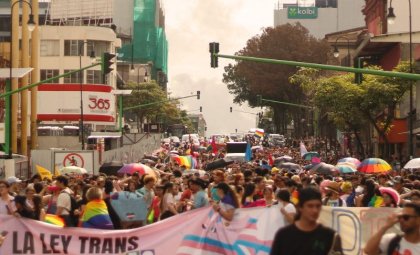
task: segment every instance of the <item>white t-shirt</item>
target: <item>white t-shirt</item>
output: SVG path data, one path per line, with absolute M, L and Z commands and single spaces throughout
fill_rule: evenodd
M 288 213 L 292 213 L 296 214 L 296 209 L 294 205 L 292 204 L 294 203 L 288 203 L 284 208 L 287 214 Z M 292 224 L 288 222 L 284 216 L 283 219 L 284 226 L 286 226 L 290 224 Z
M 415 255 L 420 254 L 420 243 L 411 243 L 405 240 L 403 237 L 399 243 L 399 249 L 397 254 L 400 255 Z M 386 234 L 382 237 L 379 248 L 380 248 L 381 253 L 379 254 L 383 255 L 386 255 L 388 251 L 388 247 L 390 242 L 396 235 L 395 233 L 389 233 L 391 234 Z
M 69 191 L 67 188 L 65 190 L 61 191 L 57 199 L 57 208 L 60 207 L 64 208 L 61 213 L 61 215 L 69 215 L 69 213 L 71 209 L 71 201 Z
M 9 210 L 11 210 L 10 213 L 12 213 L 16 211 L 16 209 L 14 201 L 14 197 L 9 195 L 9 202 L 5 201 L 1 198 L 0 199 L 0 215 L 5 215 L 9 214 L 9 212 L 6 206 L 8 206 Z

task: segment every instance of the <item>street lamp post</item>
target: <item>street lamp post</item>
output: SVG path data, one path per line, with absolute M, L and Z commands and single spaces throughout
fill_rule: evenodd
M 413 82 L 410 78 L 409 102 L 409 112 L 408 116 L 409 124 L 409 142 L 408 140 L 409 148 L 409 156 L 411 160 L 414 156 L 413 149 L 413 97 Z M 413 58 L 412 46 L 412 19 L 411 0 L 408 0 L 409 8 L 409 63 L 410 73 L 413 73 L 413 66 L 412 62 Z M 394 24 L 396 17 L 393 10 L 392 4 L 392 0 L 390 2 L 390 6 L 388 9 L 388 13 L 387 18 L 388 22 L 390 25 Z
M 84 129 L 84 120 L 83 101 L 83 72 L 85 71 L 80 70 L 78 73 L 78 77 L 80 85 L 80 125 L 79 129 L 81 136 L 82 147 L 81 148 L 83 151 L 85 148 Z M 82 52 L 81 50 L 85 47 L 83 46 L 89 42 L 87 41 L 82 41 L 79 45 L 78 52 L 79 50 L 79 68 L 82 69 Z M 94 51 L 91 51 L 90 58 L 93 59 L 95 58 L 95 54 Z M 84 56 L 84 52 L 83 50 L 83 54 Z
M 338 38 L 337 36 L 334 46 L 334 51 L 333 53 L 335 58 L 338 58 L 340 54 L 338 49 L 337 47 L 337 43 L 339 39 L 343 38 L 347 40 L 347 64 L 350 68 L 351 63 L 350 58 L 350 41 L 347 37 L 343 36 L 339 36 Z
M 31 33 L 35 29 L 35 25 L 34 18 L 32 12 L 32 6 L 30 2 L 25 0 L 15 0 L 11 6 L 10 29 L 10 41 L 9 62 L 10 60 L 9 69 L 9 78 L 6 85 L 6 91 L 9 92 L 12 90 L 12 70 L 15 65 L 13 54 L 13 36 L 14 38 L 13 29 L 14 31 L 13 24 L 13 9 L 16 4 L 20 3 L 28 5 L 31 11 L 27 24 L 28 24 L 28 29 Z M 12 142 L 11 121 L 11 112 L 12 114 L 11 107 L 12 97 L 10 94 L 6 99 L 6 112 L 7 116 L 6 123 L 6 141 L 8 141 L 6 145 L 8 152 L 8 158 L 12 158 L 12 151 L 10 147 Z M 13 103 L 17 103 L 17 101 Z M 13 131 L 16 132 L 16 130 Z M 17 62 L 16 65 L 17 67 Z

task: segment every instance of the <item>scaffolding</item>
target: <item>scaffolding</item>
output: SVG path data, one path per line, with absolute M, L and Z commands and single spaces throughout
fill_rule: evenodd
M 119 59 L 123 61 L 129 62 L 146 64 L 151 62 L 153 63 L 152 78 L 159 78 L 164 72 L 164 76 L 167 77 L 168 71 L 167 67 L 168 57 L 168 44 L 164 28 L 164 18 L 162 9 L 158 0 L 134 0 L 134 18 L 133 22 L 134 24 L 133 39 L 131 43 L 123 46 L 119 51 L 120 55 Z

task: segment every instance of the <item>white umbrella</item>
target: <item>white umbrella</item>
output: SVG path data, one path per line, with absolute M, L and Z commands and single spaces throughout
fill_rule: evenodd
M 61 168 L 60 171 L 61 174 L 87 174 L 87 170 L 83 168 L 75 166 L 68 166 Z
M 420 168 L 420 158 L 415 158 L 413 159 L 412 159 L 405 164 L 404 169 L 415 169 Z

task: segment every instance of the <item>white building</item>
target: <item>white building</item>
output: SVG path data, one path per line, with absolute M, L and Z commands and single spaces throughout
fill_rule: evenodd
M 288 23 L 296 23 L 298 22 L 309 30 L 309 33 L 317 38 L 322 39 L 327 34 L 331 33 L 363 26 L 366 25 L 362 11 L 365 1 L 363 0 L 340 0 L 338 1 L 330 1 L 331 5 L 325 4 L 329 1 L 316 1 L 316 5 L 313 7 L 298 7 L 299 14 L 295 15 L 296 12 L 292 10 L 298 6 L 295 4 L 284 4 L 283 6 L 279 6 L 274 11 L 274 26 L 279 26 Z
M 116 87 L 116 74 L 114 70 L 106 76 L 105 82 L 102 78 L 101 66 L 99 65 L 79 73 L 75 73 L 67 77 L 61 78 L 39 86 L 38 99 L 38 120 L 43 124 L 60 124 L 73 125 L 78 124 L 81 118 L 81 93 L 83 98 L 83 120 L 85 125 L 89 125 L 91 130 L 115 129 L 116 123 L 116 99 L 112 92 Z M 92 50 L 98 60 L 105 51 L 115 54 L 116 48 L 120 47 L 121 43 L 112 29 L 104 27 L 86 26 L 40 26 L 40 33 L 39 65 L 40 79 L 43 80 L 91 65 L 96 60 L 90 57 Z

